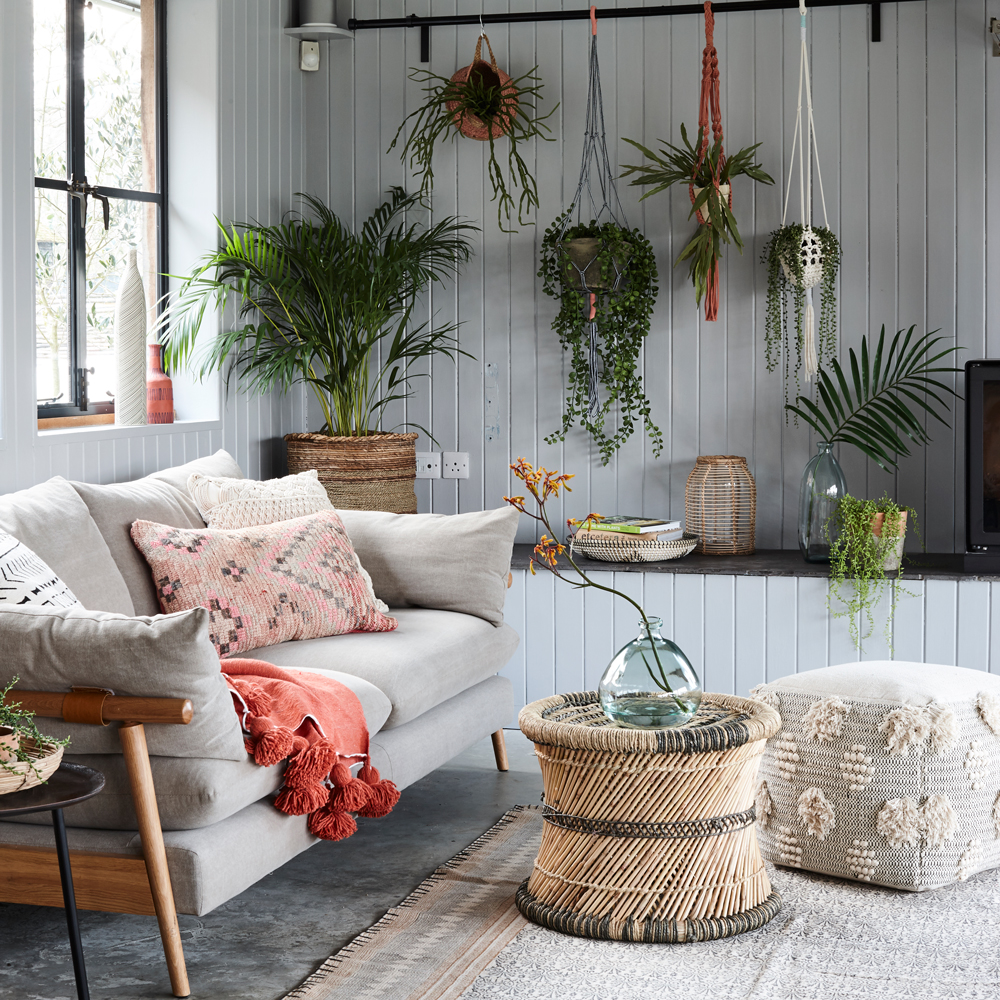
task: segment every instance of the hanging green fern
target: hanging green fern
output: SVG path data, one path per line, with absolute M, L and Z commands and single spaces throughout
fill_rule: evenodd
M 937 392 L 959 398 L 955 390 L 935 376 L 963 370 L 937 364 L 943 359 L 961 349 L 957 344 L 934 353 L 936 348 L 945 338 L 935 336 L 937 329 L 914 339 L 914 326 L 897 332 L 886 350 L 886 333 L 883 325 L 873 356 L 869 351 L 867 338 L 862 338 L 860 358 L 850 349 L 850 381 L 837 358 L 830 359 L 833 376 L 824 368 L 817 375 L 817 402 L 800 395 L 785 408 L 813 427 L 824 441 L 834 444 L 840 442 L 853 445 L 886 470 L 897 468 L 899 457 L 910 454 L 904 437 L 922 447 L 932 439 L 909 403 L 914 404 L 945 427 L 949 426 L 942 413 L 951 409 Z

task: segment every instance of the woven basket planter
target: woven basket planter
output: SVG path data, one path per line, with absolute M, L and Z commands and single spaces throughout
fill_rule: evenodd
M 19 748 L 29 757 L 29 761 L 5 761 L 0 767 L 0 795 L 7 794 L 32 788 L 47 780 L 58 768 L 63 756 L 64 746 L 39 742 L 29 739 L 21 739 Z
M 754 802 L 758 767 L 768 738 L 780 729 L 779 714 L 759 701 L 706 693 L 696 716 L 684 727 L 643 731 L 609 725 L 593 691 L 549 697 L 528 705 L 520 712 L 519 727 L 534 743 L 545 785 L 543 836 L 532 874 L 515 895 L 518 908 L 530 920 L 563 932 L 593 938 L 648 942 L 679 942 L 719 938 L 760 927 L 778 913 L 781 898 L 772 890 L 756 839 Z
M 307 433 L 286 434 L 289 475 L 315 469 L 334 508 L 385 511 L 397 513 L 417 513 L 417 503 L 414 487 L 416 475 L 415 443 L 418 433 L 397 434 L 387 433 L 353 437 L 337 437 Z
M 663 561 L 682 557 L 691 553 L 697 545 L 698 537 L 685 533 L 683 538 L 665 541 L 654 539 L 639 539 L 623 533 L 611 532 L 587 532 L 586 537 L 574 536 L 571 542 L 571 551 L 581 553 L 590 559 L 612 562 L 634 563 Z M 592 537 L 598 533 L 602 537 Z
M 755 551 L 755 527 L 756 487 L 745 458 L 737 456 L 715 455 L 698 457 L 685 486 L 685 528 L 700 538 L 696 549 L 698 553 L 721 555 L 749 555 Z
M 511 77 L 499 69 L 488 38 L 482 34 L 477 42 L 473 62 L 455 73 L 450 80 L 454 83 L 465 83 L 474 74 L 488 84 L 501 87 L 503 100 L 501 109 L 489 126 L 478 116 L 466 110 L 459 110 L 459 101 L 449 101 L 446 105 L 447 110 L 455 112 L 454 123 L 463 136 L 480 141 L 500 138 L 508 132 L 516 115 L 519 102 L 517 89 L 510 85 Z M 484 37 L 490 54 L 490 64 L 481 59 L 481 48 Z

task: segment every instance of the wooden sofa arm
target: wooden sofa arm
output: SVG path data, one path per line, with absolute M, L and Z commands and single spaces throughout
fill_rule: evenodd
M 102 725 L 115 721 L 121 722 L 119 733 L 138 823 L 147 876 L 163 945 L 173 992 L 176 997 L 189 997 L 190 990 L 157 805 L 143 724 L 189 724 L 194 714 L 190 699 L 116 696 L 97 688 L 80 688 L 70 692 L 10 691 L 4 701 L 15 703 L 41 717 L 62 719 L 68 722 Z

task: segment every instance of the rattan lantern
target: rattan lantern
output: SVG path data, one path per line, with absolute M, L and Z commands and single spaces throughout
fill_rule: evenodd
M 749 555 L 755 551 L 755 525 L 756 489 L 754 480 L 744 457 L 723 455 L 698 456 L 694 468 L 688 478 L 685 489 L 686 531 L 699 536 L 696 552 L 717 555 Z

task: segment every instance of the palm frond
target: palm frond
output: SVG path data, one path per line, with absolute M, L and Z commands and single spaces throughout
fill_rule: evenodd
M 938 376 L 962 370 L 939 363 L 961 349 L 956 345 L 935 350 L 945 338 L 936 336 L 937 330 L 914 337 L 915 327 L 898 331 L 886 348 L 886 333 L 884 325 L 873 353 L 863 337 L 859 353 L 850 350 L 847 371 L 836 358 L 831 360 L 832 377 L 827 369 L 820 369 L 817 380 L 817 397 L 815 401 L 801 395 L 785 407 L 813 428 L 826 442 L 852 444 L 885 470 L 898 468 L 899 457 L 910 455 L 906 439 L 922 447 L 932 439 L 907 400 L 947 427 L 946 413 L 951 409 L 944 397 L 960 398 L 955 390 Z

